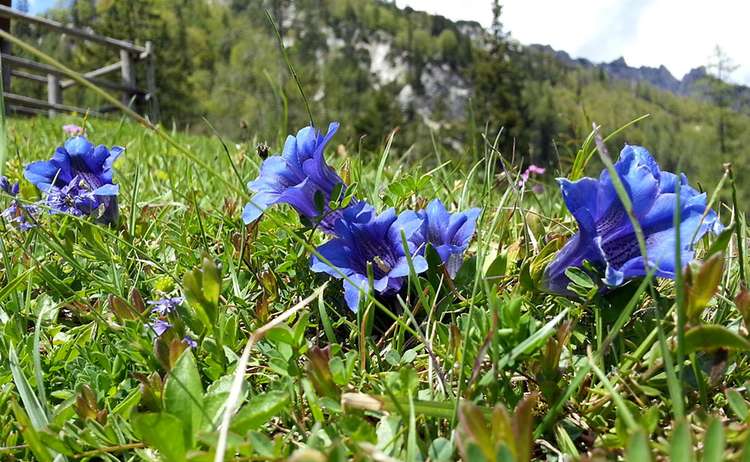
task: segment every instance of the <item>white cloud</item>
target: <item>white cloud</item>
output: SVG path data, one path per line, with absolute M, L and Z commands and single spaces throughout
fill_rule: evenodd
M 692 68 L 707 64 L 716 45 L 720 45 L 739 67 L 733 75 L 733 80 L 750 85 L 750 57 L 746 49 L 750 36 L 747 20 L 750 16 L 750 2 L 733 0 L 713 0 L 709 3 L 694 0 L 504 0 L 501 19 L 506 30 L 522 43 L 542 43 L 568 52 L 573 56 L 586 58 L 596 61 L 610 61 L 623 56 L 630 65 L 658 67 L 663 64 L 679 79 Z M 491 22 L 491 0 L 396 0 L 397 4 L 444 15 L 454 19 L 476 20 L 487 27 Z

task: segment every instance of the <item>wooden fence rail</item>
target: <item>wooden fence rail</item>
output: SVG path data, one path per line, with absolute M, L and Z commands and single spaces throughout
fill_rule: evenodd
M 149 42 L 142 46 L 57 22 L 49 19 L 30 15 L 11 9 L 8 0 L 0 0 L 0 27 L 10 32 L 10 21 L 19 21 L 35 25 L 68 36 L 102 45 L 118 51 L 118 61 L 93 70 L 80 73 L 84 78 L 98 86 L 120 93 L 124 104 L 142 106 L 142 111 L 154 121 L 159 120 L 159 107 L 156 91 L 156 64 L 153 44 Z M 55 67 L 11 54 L 9 44 L 0 43 L 0 68 L 2 72 L 3 92 L 7 108 L 12 111 L 37 114 L 46 110 L 50 117 L 60 112 L 76 112 L 97 115 L 107 112 L 111 108 L 85 109 L 63 104 L 63 91 L 78 84 L 75 80 L 65 79 L 65 74 Z M 31 81 L 46 85 L 47 101 L 12 93 L 11 82 L 12 77 Z M 137 86 L 136 75 L 136 68 L 138 64 L 145 65 L 145 87 Z M 119 72 L 119 80 L 101 78 Z

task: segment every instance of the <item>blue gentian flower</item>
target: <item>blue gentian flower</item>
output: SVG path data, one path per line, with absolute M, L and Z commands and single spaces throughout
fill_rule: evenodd
M 262 163 L 258 178 L 248 184 L 248 188 L 254 193 L 250 201 L 243 210 L 243 221 L 247 224 L 257 220 L 268 206 L 278 203 L 288 203 L 302 216 L 317 224 L 324 232 L 332 234 L 337 220 L 342 215 L 340 210 L 331 212 L 328 206 L 334 188 L 339 184 L 345 186 L 339 175 L 326 163 L 323 155 L 326 145 L 334 135 L 339 125 L 335 122 L 330 124 L 325 137 L 311 125 L 302 129 L 294 136 L 289 136 L 285 143 L 282 154 L 269 157 Z M 325 204 L 323 214 L 316 205 L 315 194 L 321 195 Z
M 16 197 L 19 192 L 19 182 L 13 184 L 4 176 L 0 176 L 0 190 L 10 195 L 13 199 L 7 208 L 0 212 L 0 216 L 10 223 L 18 227 L 19 230 L 26 231 L 34 227 L 34 224 L 27 219 L 34 218 L 38 210 L 34 205 L 22 205 Z
M 46 195 L 46 205 L 54 211 L 73 214 L 78 216 L 95 215 L 102 223 L 113 223 L 117 221 L 118 213 L 116 197 L 119 191 L 119 186 L 113 183 L 113 163 L 125 149 L 116 145 L 110 150 L 104 145 L 95 146 L 82 136 L 77 136 L 67 140 L 62 147 L 58 147 L 50 160 L 35 162 L 27 165 L 24 173 L 25 177 Z
M 420 273 L 426 271 L 428 266 L 415 239 L 422 224 L 422 219 L 415 213 L 411 211 L 404 212 L 397 216 L 392 207 L 378 216 L 370 205 L 360 205 L 346 209 L 335 226 L 336 237 L 317 248 L 318 253 L 334 266 L 330 266 L 315 255 L 311 259 L 311 267 L 313 271 L 326 273 L 338 279 L 343 279 L 345 300 L 349 308 L 356 312 L 361 300 L 362 291 L 368 292 L 368 265 L 371 265 L 374 279 L 373 284 L 374 290 L 381 294 L 393 294 L 400 290 L 409 271 L 408 262 L 400 233 L 404 232 L 415 272 Z
M 418 216 L 423 219 L 423 224 L 418 232 L 417 239 L 429 244 L 435 249 L 449 274 L 451 278 L 455 277 L 463 262 L 463 256 L 475 232 L 477 218 L 482 210 L 478 208 L 472 208 L 465 212 L 449 213 L 439 199 L 435 199 L 428 204 L 426 208 L 417 212 Z
M 628 279 L 645 276 L 647 270 L 630 220 L 617 194 L 608 171 L 604 169 L 598 180 L 586 177 L 574 182 L 558 179 L 566 206 L 576 219 L 580 229 L 566 244 L 545 271 L 543 282 L 546 288 L 553 293 L 570 294 L 567 288 L 569 281 L 564 272 L 571 267 L 582 267 L 585 260 L 604 272 L 604 282 L 608 287 L 618 286 Z M 673 221 L 676 202 L 675 185 L 680 181 L 680 225 L 681 261 L 684 266 L 694 258 L 694 244 L 708 232 L 718 233 L 723 229 L 714 210 L 706 210 L 706 195 L 689 186 L 686 177 L 663 171 L 644 147 L 626 145 L 614 166 L 632 202 L 635 215 L 645 236 L 649 266 L 655 268 L 655 276 L 673 279 L 679 268 L 675 268 L 675 248 L 676 232 Z
M 149 301 L 147 303 L 153 306 L 152 312 L 163 316 L 174 312 L 178 306 L 184 302 L 186 298 L 179 296 L 181 297 L 164 298 L 164 299 Z

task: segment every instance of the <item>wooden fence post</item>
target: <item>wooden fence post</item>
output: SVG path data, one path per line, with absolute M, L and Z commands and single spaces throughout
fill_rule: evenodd
M 51 105 L 61 105 L 63 101 L 62 100 L 62 90 L 59 79 L 58 75 L 54 74 L 47 74 L 48 94 L 48 103 Z M 56 115 L 57 111 L 55 108 L 49 108 L 48 113 L 50 118 Z
M 158 122 L 160 117 L 160 112 L 159 103 L 157 95 L 156 82 L 156 57 L 154 51 L 153 43 L 151 41 L 147 41 L 145 45 L 146 49 L 146 68 L 147 90 L 148 91 L 147 98 L 150 110 L 150 115 L 152 122 Z
M 132 89 L 135 89 L 136 83 L 135 72 L 133 58 L 129 51 L 122 49 L 120 51 L 122 81 L 123 85 Z M 131 91 L 123 91 L 122 102 L 123 104 L 129 106 L 132 98 L 135 93 Z
M 2 58 L 0 58 L 0 68 L 2 76 L 2 92 L 10 92 L 11 76 L 11 69 L 8 63 L 3 62 Z M 0 53 L 8 55 L 11 55 L 11 43 L 4 40 L 0 40 Z M 10 18 L 0 17 L 0 29 L 10 34 Z M 0 5 L 11 7 L 11 0 L 0 0 Z M 6 107 L 6 112 L 9 110 Z

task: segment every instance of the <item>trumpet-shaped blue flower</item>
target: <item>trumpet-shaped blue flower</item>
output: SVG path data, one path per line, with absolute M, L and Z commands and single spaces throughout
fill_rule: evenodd
M 338 185 L 345 186 L 339 175 L 324 161 L 324 149 L 337 130 L 339 125 L 335 122 L 330 124 L 325 137 L 313 127 L 309 126 L 302 129 L 294 136 L 289 136 L 285 143 L 282 154 L 269 157 L 262 163 L 258 178 L 248 184 L 248 188 L 254 193 L 250 201 L 243 210 L 243 220 L 246 224 L 257 220 L 268 206 L 278 203 L 288 203 L 302 216 L 317 224 L 326 233 L 333 234 L 335 224 L 342 214 L 340 210 L 331 211 L 328 205 L 334 188 Z M 322 212 L 316 204 L 316 193 L 325 201 Z
M 95 146 L 82 136 L 77 136 L 67 140 L 62 147 L 58 147 L 50 160 L 34 162 L 26 166 L 24 173 L 25 177 L 46 195 L 46 204 L 54 211 L 73 214 L 78 216 L 87 215 L 96 215 L 104 223 L 113 223 L 117 220 L 118 212 L 116 197 L 119 191 L 119 186 L 113 183 L 113 163 L 125 149 L 116 145 L 110 150 L 104 145 Z
M 477 218 L 482 210 L 478 208 L 472 208 L 465 212 L 449 213 L 439 199 L 435 199 L 428 204 L 426 208 L 416 213 L 424 221 L 417 235 L 417 241 L 428 243 L 436 250 L 451 278 L 455 277 L 463 262 L 463 256 L 475 232 Z
M 408 250 L 416 274 L 427 270 L 427 262 L 421 253 L 418 232 L 422 225 L 422 219 L 415 213 L 410 211 L 404 212 L 397 216 L 393 208 L 377 215 L 372 207 L 363 203 L 345 210 L 334 228 L 337 237 L 318 247 L 317 252 L 329 262 L 325 262 L 314 254 L 311 263 L 312 271 L 326 273 L 338 279 L 343 279 L 345 299 L 349 308 L 356 312 L 360 303 L 362 291 L 368 292 L 368 266 L 372 266 L 373 280 L 373 289 L 380 294 L 393 294 L 400 290 L 409 271 L 407 256 L 402 240 L 402 230 L 406 238 Z
M 681 222 L 679 228 L 681 261 L 684 266 L 694 258 L 694 243 L 709 231 L 719 233 L 722 227 L 715 212 L 706 208 L 706 195 L 689 186 L 686 178 L 662 170 L 644 147 L 626 145 L 614 167 L 633 205 L 633 211 L 645 236 L 648 263 L 658 277 L 673 278 L 680 268 L 675 268 L 675 258 L 677 230 L 674 225 L 674 212 L 678 205 L 675 191 L 676 183 L 680 183 L 680 212 Z M 544 284 L 549 291 L 562 294 L 570 294 L 567 288 L 569 281 L 565 274 L 566 268 L 581 267 L 586 259 L 604 272 L 604 281 L 608 287 L 618 286 L 628 279 L 645 276 L 647 269 L 632 224 L 617 194 L 608 170 L 604 170 L 598 179 L 584 178 L 574 182 L 558 179 L 566 206 L 576 219 L 580 229 L 566 244 L 545 271 Z

